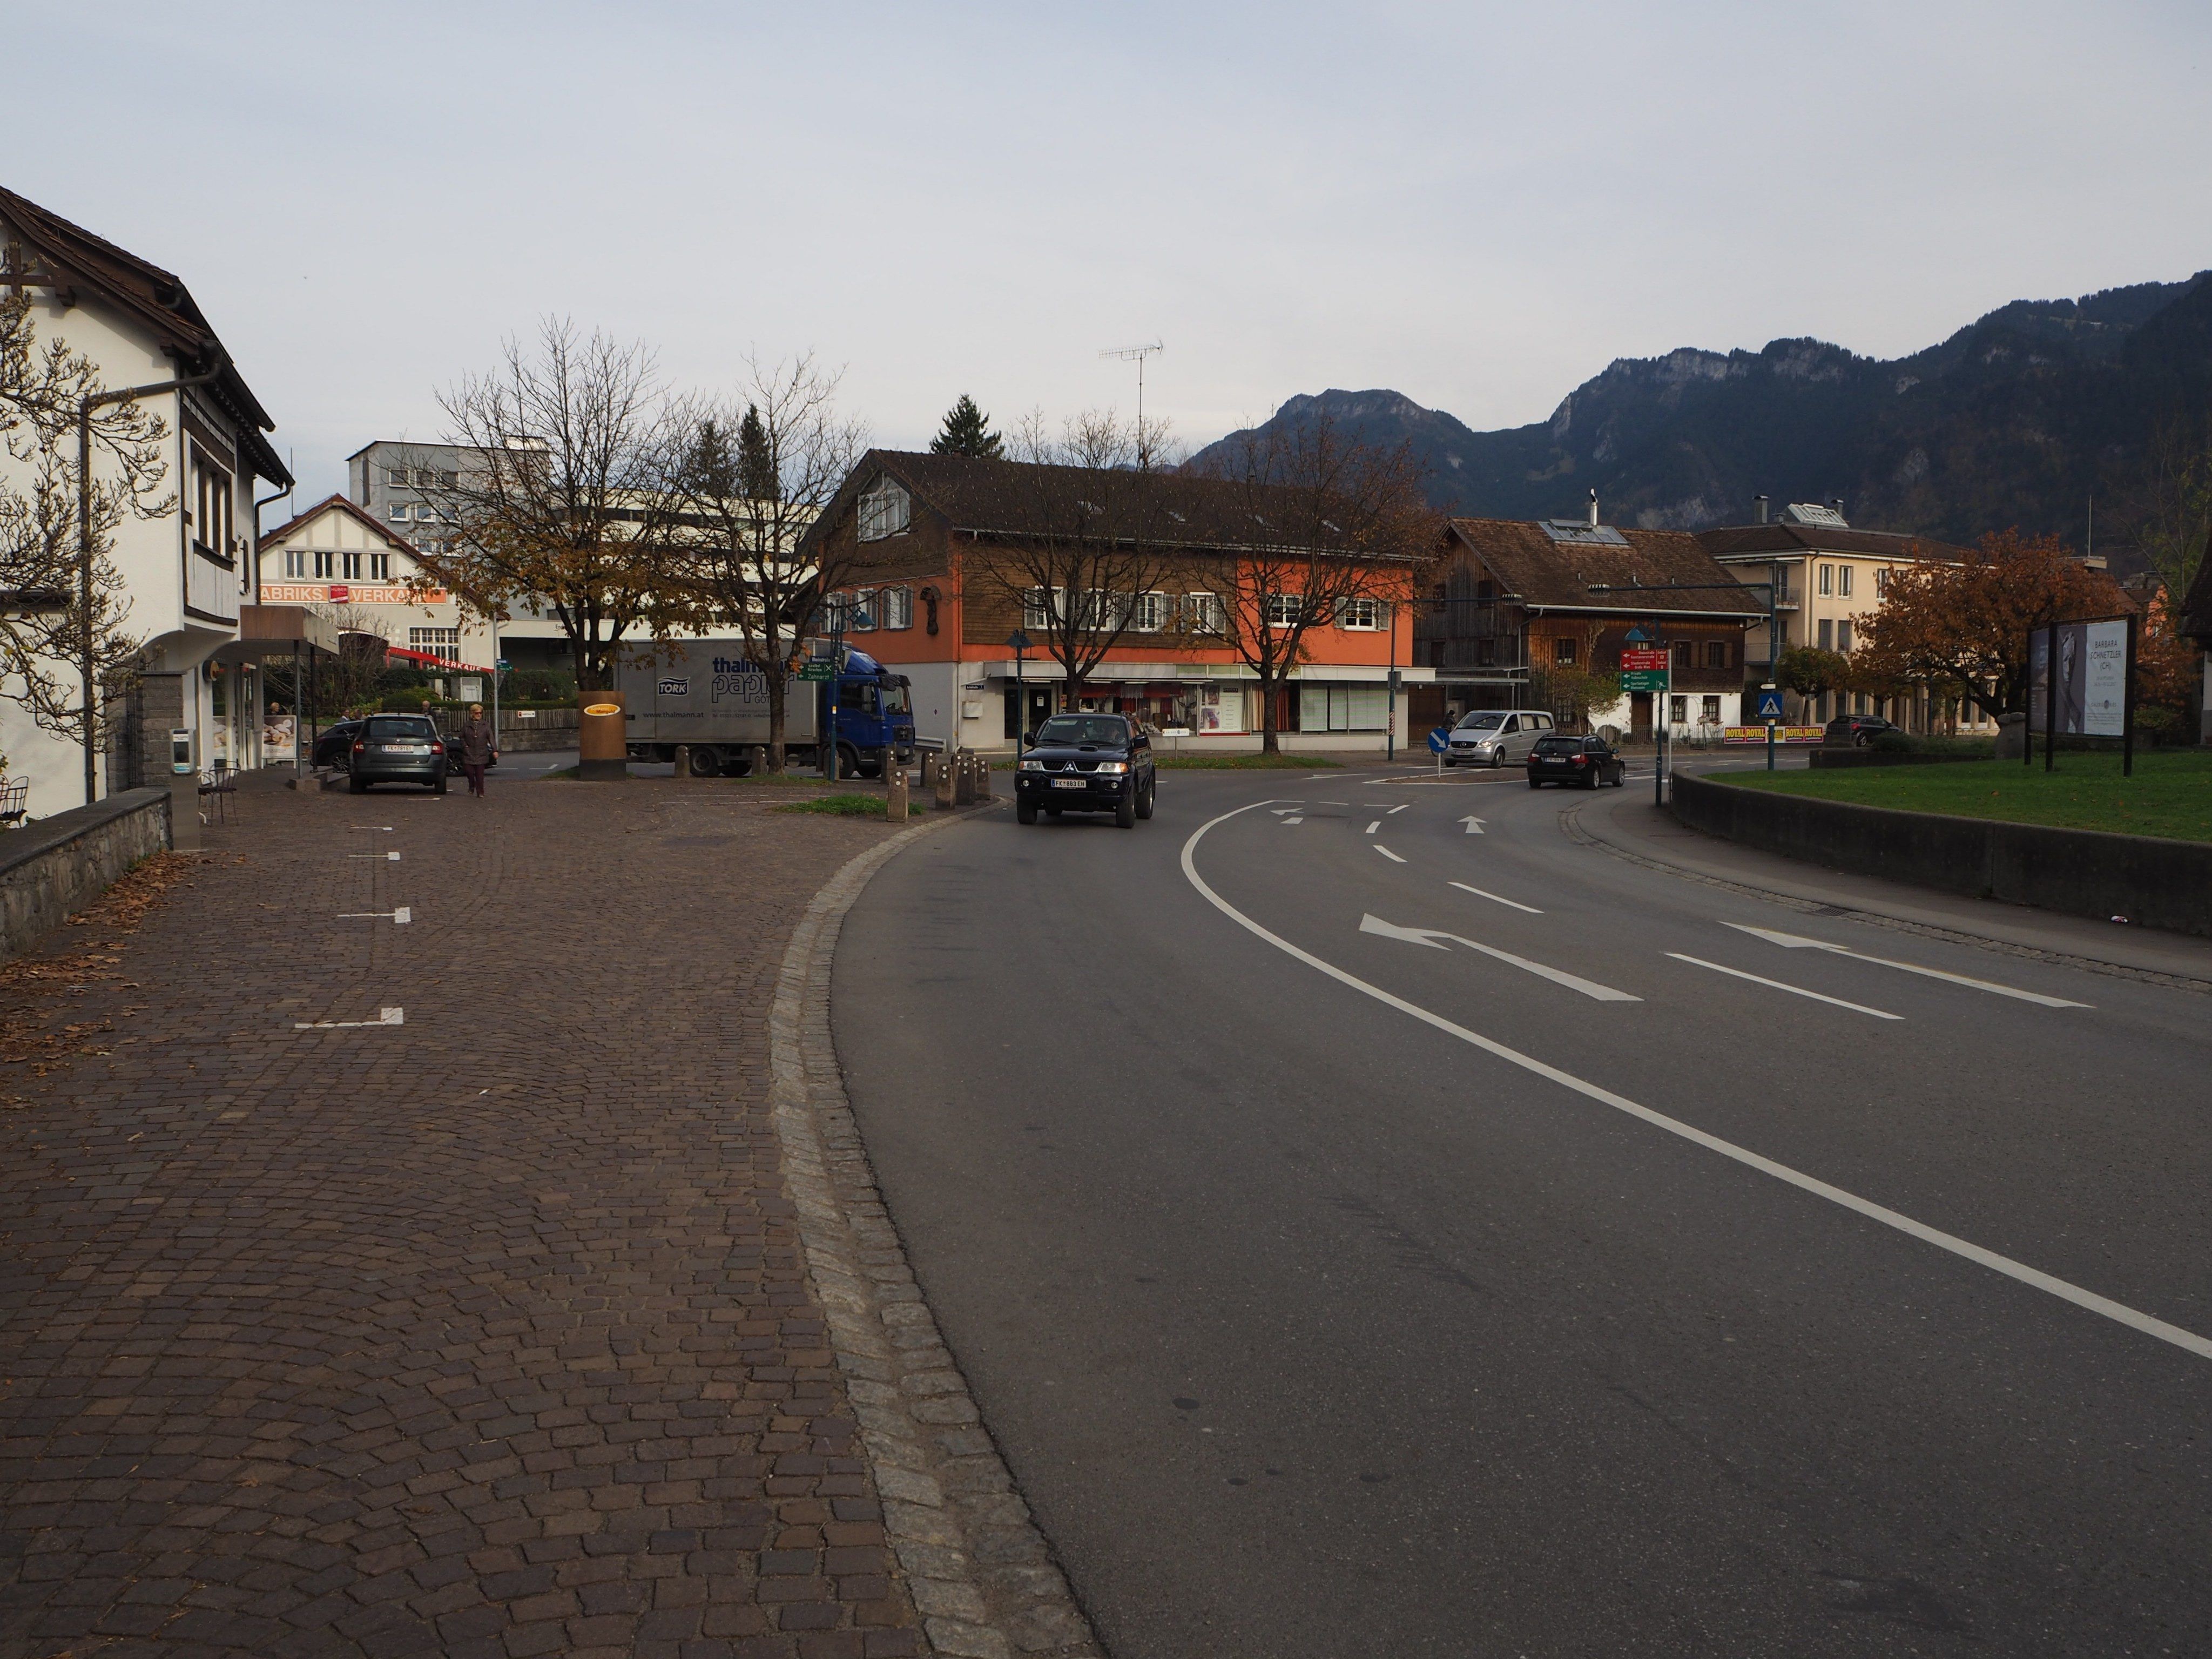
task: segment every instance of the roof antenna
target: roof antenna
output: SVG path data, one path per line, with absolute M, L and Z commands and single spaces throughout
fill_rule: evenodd
M 1146 344 L 1101 350 L 1100 357 L 1136 362 L 1138 368 L 1137 419 L 1138 463 L 1139 471 L 1150 471 L 1151 447 L 1143 417 L 1144 372 L 1146 361 L 1149 356 L 1164 351 L 1164 343 L 1156 338 L 1154 342 Z
M 1599 506 L 1597 492 L 1593 485 L 1589 491 L 1588 520 L 1589 526 L 1594 530 L 1599 526 Z

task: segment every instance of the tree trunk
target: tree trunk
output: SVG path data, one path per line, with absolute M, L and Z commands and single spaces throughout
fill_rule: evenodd
M 781 775 L 786 769 L 787 677 L 783 662 L 769 652 L 769 660 L 763 665 L 768 686 L 769 732 L 767 747 L 768 769 L 771 775 Z
M 1262 755 L 1274 756 L 1280 753 L 1279 738 L 1279 702 L 1276 682 L 1271 668 L 1262 668 L 1261 674 Z
M 600 690 L 595 660 L 588 641 L 581 634 L 572 635 L 572 659 L 580 698 Z

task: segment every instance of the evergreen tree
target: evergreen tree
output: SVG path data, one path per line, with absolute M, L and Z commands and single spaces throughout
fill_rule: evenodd
M 931 443 L 931 453 L 963 455 L 984 459 L 1001 459 L 1002 438 L 989 428 L 987 416 L 979 409 L 969 394 L 963 392 L 944 418 L 942 429 Z
M 757 405 L 749 405 L 738 433 L 739 478 L 744 495 L 757 501 L 777 501 L 782 498 L 777 464 Z

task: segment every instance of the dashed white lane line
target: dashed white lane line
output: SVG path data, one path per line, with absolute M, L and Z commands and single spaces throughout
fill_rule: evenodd
M 1524 1071 L 1885 1226 L 2205 1359 L 2212 1360 L 2212 1340 L 1933 1227 L 1677 1120 L 1468 1029 L 1370 983 L 1283 939 L 1228 903 L 1195 871 L 1194 850 L 1208 830 L 1253 807 L 1248 805 L 1216 817 L 1196 828 L 1182 846 L 1180 862 L 1188 882 L 1217 909 L 1250 933 L 1332 979 Z
M 404 1025 L 404 1009 L 396 1006 L 381 1008 L 379 1018 L 374 1020 L 295 1022 L 293 1028 L 296 1030 L 314 1030 L 356 1029 L 385 1026 Z
M 1304 820 L 1303 815 L 1293 815 L 1281 817 L 1279 821 L 1281 824 L 1287 826 L 1302 823 Z
M 360 824 L 355 824 L 348 826 L 352 830 L 369 832 L 391 833 L 394 832 L 394 827 L 387 825 Z
M 1499 904 L 1530 914 L 1538 915 L 1545 914 L 1541 910 L 1458 881 L 1451 881 L 1449 885 Z
M 1364 833 L 1373 836 L 1379 829 L 1381 823 L 1379 819 L 1370 823 Z
M 1730 921 L 1723 925 L 1790 949 L 1812 949 L 1945 981 L 1958 984 L 2051 1008 L 2090 1008 L 2094 1006 L 1912 963 L 1863 954 L 1841 945 Z
M 1378 843 L 1372 843 L 1374 849 L 1383 856 L 1395 862 L 1405 864 L 1407 860 L 1387 848 Z
M 356 854 L 346 855 L 350 859 L 359 860 L 365 859 L 383 861 L 400 861 L 401 854 L 397 850 L 385 853 Z
M 390 918 L 397 925 L 406 925 L 411 922 L 411 907 L 402 906 L 391 912 L 353 913 L 339 913 L 336 919 L 374 919 Z
M 1778 989 L 1811 1000 L 1887 1020 L 1900 1020 L 1901 1016 L 1680 953 L 1669 951 L 1664 954 L 1674 959 L 1772 988 Z
M 1394 815 L 1407 809 L 1411 803 L 1407 801 L 1390 807 L 1385 816 Z

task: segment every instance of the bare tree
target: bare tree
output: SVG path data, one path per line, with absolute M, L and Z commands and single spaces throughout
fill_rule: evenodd
M 25 708 L 39 728 L 78 743 L 106 744 L 110 714 L 137 672 L 142 641 L 128 630 L 125 584 L 111 557 L 115 530 L 128 518 L 156 519 L 175 510 L 175 495 L 164 490 L 166 423 L 132 401 L 94 408 L 88 419 L 94 471 L 88 494 L 92 557 L 92 673 L 105 694 L 93 700 L 94 730 L 88 735 L 82 692 L 86 621 L 81 586 L 83 556 L 76 440 L 79 410 L 102 390 L 94 363 L 58 337 L 36 340 L 27 295 L 0 294 L 0 694 Z
M 623 642 L 645 634 L 663 638 L 691 597 L 674 544 L 679 538 L 676 502 L 665 487 L 674 425 L 648 349 L 595 332 L 585 339 L 570 321 L 549 318 L 541 324 L 533 354 L 508 340 L 501 368 L 441 393 L 450 442 L 465 451 L 462 465 L 428 491 L 456 528 L 443 545 L 421 548 L 421 584 L 449 588 L 474 611 L 504 620 L 518 605 L 552 615 L 568 636 L 579 690 L 588 694 L 606 685 Z
M 1436 551 L 1443 520 L 1422 496 L 1420 469 L 1408 445 L 1376 446 L 1346 433 L 1325 412 L 1302 422 L 1252 429 L 1237 434 L 1207 460 L 1201 471 L 1227 489 L 1239 539 L 1235 550 L 1213 559 L 1209 577 L 1218 594 L 1209 626 L 1260 681 L 1263 751 L 1279 753 L 1279 690 L 1309 655 L 1309 635 L 1356 609 L 1366 612 L 1370 625 L 1393 626 L 1390 605 L 1411 597 L 1413 568 Z
M 1024 631 L 1061 667 L 1063 708 L 1069 707 L 1089 674 L 1130 634 L 1174 633 L 1182 627 L 1182 611 L 1170 587 L 1182 562 L 1158 476 L 1139 465 L 1160 434 L 1150 421 L 1142 433 L 1107 410 L 1071 418 L 1055 438 L 1036 412 L 1022 421 L 1012 441 L 1018 465 L 1006 467 L 999 486 L 1007 493 L 1006 522 L 1017 532 L 971 556 L 968 578 L 1022 607 Z
M 840 378 L 803 354 L 787 363 L 749 359 L 746 385 L 727 400 L 689 407 L 682 416 L 669 489 L 690 524 L 682 550 L 693 588 L 694 620 L 704 626 L 735 626 L 751 659 L 766 670 L 769 709 L 769 767 L 777 773 L 785 769 L 786 690 L 826 595 L 847 583 L 854 563 L 853 544 L 822 544 L 802 550 L 802 537 L 830 504 L 867 445 L 864 424 L 837 415 L 834 400 Z

